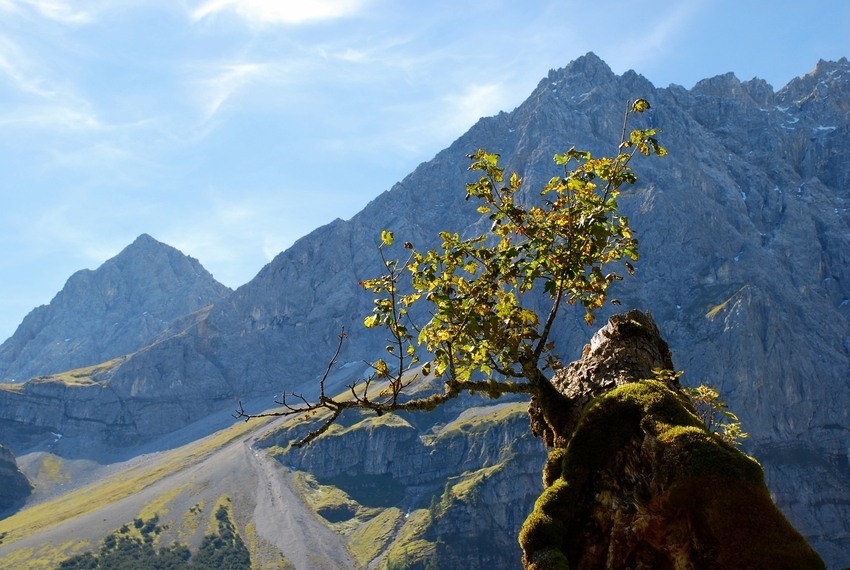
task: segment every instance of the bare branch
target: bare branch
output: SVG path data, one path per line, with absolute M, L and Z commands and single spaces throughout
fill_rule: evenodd
M 345 327 L 343 326 L 339 335 L 339 341 L 335 352 L 328 364 L 327 368 L 320 382 L 320 387 L 321 397 L 325 398 L 325 382 L 335 364 L 342 347 L 343 342 L 347 335 L 345 331 Z
M 316 430 L 310 432 L 298 442 L 291 444 L 295 447 L 300 448 L 308 444 L 328 430 L 330 427 L 337 419 L 345 408 L 340 407 L 324 423 L 321 427 Z
M 554 322 L 558 312 L 563 296 L 563 288 L 558 287 L 558 293 L 547 317 L 543 332 L 533 353 L 535 360 L 539 360 L 542 354 L 549 336 L 552 325 Z

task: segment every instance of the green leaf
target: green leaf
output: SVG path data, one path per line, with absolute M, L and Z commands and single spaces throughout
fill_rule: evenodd
M 642 99 L 637 99 L 634 103 L 632 107 L 632 112 L 642 113 L 646 110 L 651 109 L 650 104 L 646 100 Z
M 499 166 L 499 156 L 480 149 L 469 156 L 477 181 L 466 185 L 467 198 L 479 198 L 478 211 L 492 222 L 492 230 L 467 238 L 443 230 L 437 245 L 423 254 L 406 245 L 411 251 L 406 261 L 382 257 L 384 274 L 377 279 L 363 281 L 361 285 L 377 294 L 374 312 L 363 321 L 368 328 L 383 326 L 389 331 L 389 365 L 412 365 L 418 352 L 413 338 L 434 358 L 422 367 L 422 375 L 446 379 L 448 394 L 454 394 L 458 385 L 476 376 L 493 374 L 497 366 L 518 375 L 527 374 L 530 366 L 540 371 L 561 366 L 551 344 L 536 352 L 556 313 L 554 302 L 583 306 L 587 324 L 594 324 L 594 314 L 608 302 L 608 290 L 619 278 L 610 265 L 635 270 L 626 260 L 637 261 L 637 242 L 626 218 L 620 214 L 617 199 L 621 185 L 638 181 L 631 165 L 642 164 L 640 159 L 630 162 L 638 153 L 661 155 L 667 153 L 656 139 L 657 129 L 633 130 L 627 142 L 622 140 L 612 156 L 595 157 L 574 147 L 554 157 L 557 172 L 539 192 L 518 193 L 523 180 L 514 171 L 505 182 L 505 169 Z M 548 307 L 528 301 L 523 295 L 543 288 Z M 385 361 L 373 365 L 375 374 L 399 381 Z M 629 104 L 627 117 L 651 108 L 644 99 Z M 382 231 L 380 248 L 394 245 L 393 232 Z M 430 305 L 415 312 L 410 308 L 417 299 Z M 399 384 L 392 384 L 392 397 L 398 396 Z
M 364 319 L 364 326 L 367 328 L 372 328 L 376 327 L 379 323 L 379 315 L 374 314 Z
M 516 190 L 520 188 L 521 182 L 516 172 L 513 172 L 510 178 L 509 183 L 511 189 Z
M 374 364 L 374 368 L 379 378 L 388 377 L 389 375 L 389 368 L 387 364 L 384 360 L 379 360 Z

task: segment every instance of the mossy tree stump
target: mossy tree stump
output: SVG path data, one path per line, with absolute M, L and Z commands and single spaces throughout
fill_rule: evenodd
M 825 569 L 823 561 L 772 503 L 759 463 L 708 431 L 676 380 L 665 383 L 653 379 L 653 368 L 673 369 L 670 352 L 650 315 L 636 311 L 613 316 L 585 348 L 583 358 L 557 373 L 552 382 L 562 398 L 533 399 L 529 409 L 533 430 L 552 448 L 544 474 L 545 489 L 519 535 L 527 570 L 616 570 Z

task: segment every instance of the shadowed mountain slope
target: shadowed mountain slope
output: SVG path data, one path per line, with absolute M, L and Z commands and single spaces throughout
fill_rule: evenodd
M 324 368 L 343 324 L 352 335 L 342 351 L 343 363 L 375 358 L 383 351 L 383 334 L 359 326 L 373 304 L 357 283 L 379 273 L 378 243 L 382 228 L 394 231 L 398 242 L 411 241 L 420 249 L 433 245 L 441 228 L 470 236 L 490 229 L 473 202 L 464 201 L 464 183 L 472 180 L 465 155 L 479 148 L 502 154 L 502 163 L 524 177 L 525 200 L 537 200 L 536 192 L 556 171 L 551 155 L 574 146 L 600 154 L 616 151 L 626 100 L 642 96 L 654 107 L 630 126 L 662 128 L 661 141 L 671 154 L 661 160 L 635 162 L 639 183 L 621 195 L 620 202 L 642 244 L 637 274 L 611 291 L 628 308 L 651 310 L 688 385 L 703 382 L 718 385 L 752 437 L 746 450 L 762 462 L 774 500 L 831 565 L 850 549 L 850 355 L 850 215 L 850 63 L 821 61 L 811 74 L 794 80 L 777 92 L 759 79 L 742 82 L 730 74 L 705 80 L 688 90 L 675 85 L 659 90 L 634 71 L 618 76 L 591 53 L 544 78 L 528 99 L 514 111 L 479 120 L 465 135 L 347 221 L 338 220 L 313 232 L 276 257 L 255 278 L 205 313 L 184 322 L 186 328 L 113 365 L 104 381 L 122 402 L 133 401 L 133 422 L 122 422 L 120 414 L 99 423 L 98 430 L 125 429 L 127 436 L 162 433 L 240 397 L 279 394 L 281 390 L 302 389 Z M 566 362 L 575 358 L 592 333 L 577 311 L 565 311 L 554 332 L 557 349 Z M 12 405 L 24 396 L 0 389 L 0 416 L 22 430 L 38 422 L 46 430 L 59 420 L 47 413 L 36 420 Z M 83 397 L 74 409 L 91 419 Z M 68 394 L 55 397 L 60 410 L 70 401 Z
M 217 302 L 229 293 L 230 289 L 214 280 L 198 261 L 143 233 L 133 243 L 95 270 L 81 270 L 72 275 L 50 304 L 37 307 L 24 320 L 13 335 L 0 346 L 0 382 L 23 382 L 30 378 L 93 365 L 136 351 L 152 343 L 158 334 L 165 330 L 172 320 Z

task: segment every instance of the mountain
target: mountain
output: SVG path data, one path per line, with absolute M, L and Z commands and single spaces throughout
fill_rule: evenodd
M 20 434 L 57 432 L 83 439 L 121 434 L 112 444 L 126 445 L 169 432 L 243 399 L 279 394 L 282 390 L 315 391 L 313 380 L 325 367 L 343 325 L 350 334 L 339 360 L 350 365 L 383 353 L 383 335 L 360 326 L 373 305 L 357 282 L 381 273 L 377 248 L 383 228 L 423 249 L 433 245 L 440 228 L 472 236 L 490 229 L 472 201 L 464 201 L 464 184 L 474 179 L 464 155 L 480 148 L 501 154 L 503 164 L 523 176 L 526 201 L 557 171 L 550 157 L 575 145 L 599 155 L 616 151 L 626 100 L 643 97 L 653 106 L 630 127 L 656 127 L 670 155 L 660 160 L 634 162 L 640 181 L 618 200 L 642 243 L 637 273 L 611 290 L 624 307 L 650 310 L 671 348 L 675 365 L 684 371 L 683 384 L 716 384 L 751 436 L 745 449 L 762 463 L 775 502 L 832 567 L 842 564 L 850 546 L 850 295 L 850 215 L 850 62 L 818 62 L 814 71 L 777 91 L 760 79 L 741 82 L 732 73 L 702 81 L 689 90 L 676 85 L 659 89 L 632 70 L 619 76 L 591 53 L 544 78 L 526 101 L 513 111 L 480 120 L 463 136 L 347 221 L 337 220 L 309 234 L 272 260 L 255 278 L 223 299 L 159 332 L 154 343 L 98 368 L 34 381 L 22 388 L 0 388 L 0 434 L 19 456 L 35 439 Z M 577 311 L 564 311 L 555 331 L 556 349 L 565 361 L 576 358 L 592 333 Z
M 250 554 L 253 568 L 265 570 L 311 570 L 383 568 L 387 561 L 433 554 L 439 546 L 441 568 L 519 568 L 521 553 L 515 536 L 542 489 L 540 473 L 546 456 L 530 432 L 524 402 L 489 404 L 476 397 L 466 396 L 435 412 L 378 417 L 346 413 L 344 424 L 299 455 L 287 449 L 289 437 L 306 428 L 301 417 L 234 423 L 228 412 L 215 414 L 136 449 L 130 458 L 94 461 L 67 456 L 58 442 L 46 452 L 29 453 L 20 464 L 36 486 L 27 507 L 0 521 L 0 570 L 52 570 L 64 559 L 94 549 L 111 535 L 147 538 L 153 547 L 173 549 L 175 540 L 196 552 L 216 521 L 212 516 L 225 504 Z
M 9 383 L 97 364 L 134 352 L 150 344 L 175 319 L 217 302 L 230 293 L 230 289 L 214 280 L 197 260 L 143 233 L 133 243 L 95 270 L 82 270 L 74 273 L 49 304 L 38 307 L 28 314 L 13 335 L 0 346 L 0 381 Z
M 18 467 L 14 454 L 4 446 L 0 445 L 0 513 L 12 507 L 17 503 L 26 498 L 31 492 L 31 485 L 25 476 Z M 2 538 L 0 538 L 0 543 L 2 543 Z

